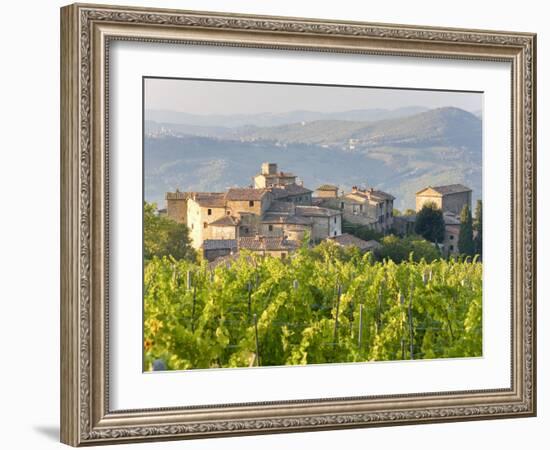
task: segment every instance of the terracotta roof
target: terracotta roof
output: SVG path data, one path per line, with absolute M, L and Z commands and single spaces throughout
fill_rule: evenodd
M 202 248 L 205 250 L 215 250 L 226 249 L 235 250 L 237 247 L 237 241 L 234 239 L 207 239 L 203 241 Z
M 373 250 L 382 246 L 377 241 L 373 240 L 366 241 L 359 238 L 350 234 L 345 233 L 338 236 L 329 237 L 328 239 L 343 247 L 351 247 L 353 246 L 365 251 Z
M 225 216 L 220 218 L 210 223 L 209 222 L 209 226 L 222 227 L 234 227 L 238 225 L 238 219 L 228 215 Z
M 371 201 L 375 201 L 379 200 L 380 201 L 393 200 L 396 198 L 390 194 L 383 191 L 372 189 L 367 190 L 358 190 L 347 193 L 344 197 L 354 196 L 359 197 L 363 199 Z
M 330 217 L 342 214 L 341 211 L 333 209 L 325 208 L 317 206 L 304 206 L 296 205 L 296 214 L 299 215 L 309 217 Z
M 240 256 L 238 251 L 236 251 L 231 254 L 224 256 L 219 257 L 213 260 L 212 262 L 208 263 L 208 267 L 211 271 L 212 270 L 219 266 L 224 265 L 228 267 L 232 264 L 231 263 L 238 259 Z
M 268 190 L 264 189 L 246 188 L 230 188 L 225 195 L 226 200 L 233 201 L 250 201 L 261 200 Z
M 390 194 L 383 191 L 377 190 L 371 190 L 367 193 L 369 194 L 371 199 L 374 198 L 372 197 L 377 198 L 385 200 L 393 200 L 396 198 Z
M 361 191 L 354 191 L 347 193 L 343 196 L 346 198 L 348 198 L 352 196 L 361 198 L 361 200 L 366 201 L 370 200 L 369 199 L 369 197 L 365 192 Z
M 430 189 L 441 195 L 445 195 L 463 192 L 471 192 L 471 189 L 461 184 L 450 184 L 452 185 L 436 186 L 429 186 L 417 192 L 416 195 L 420 194 L 426 190 Z
M 298 242 L 279 237 L 253 236 L 255 237 L 245 237 L 239 238 L 238 243 L 239 249 L 246 249 L 254 251 L 260 251 L 265 250 L 269 251 L 286 250 L 290 251 L 298 248 L 299 244 Z
M 205 207 L 225 207 L 225 193 L 195 193 L 192 197 L 200 206 Z
M 270 189 L 276 199 L 284 198 L 290 196 L 302 195 L 311 193 L 312 191 L 302 186 L 293 183 L 285 186 L 279 186 L 271 188 Z
M 315 189 L 318 191 L 338 191 L 338 187 L 334 185 L 328 184 L 324 184 Z
M 262 219 L 262 223 L 269 224 L 275 224 L 279 223 L 286 224 L 311 225 L 312 222 L 310 218 L 306 217 L 299 216 L 294 214 L 274 213 L 266 213 Z
M 272 213 L 294 213 L 295 211 L 295 207 L 294 203 L 286 201 L 283 201 L 276 200 L 272 201 L 267 211 L 266 212 L 267 214 Z

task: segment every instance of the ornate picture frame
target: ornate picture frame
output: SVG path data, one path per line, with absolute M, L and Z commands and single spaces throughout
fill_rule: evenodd
M 441 28 L 218 13 L 75 4 L 61 8 L 61 441 L 74 446 L 170 439 L 187 439 L 222 436 L 304 431 L 532 416 L 536 415 L 536 36 L 529 33 Z M 198 44 L 233 47 L 456 59 L 467 61 L 503 61 L 511 64 L 512 197 L 511 384 L 509 388 L 380 396 L 233 404 L 188 408 L 182 407 L 115 411 L 110 408 L 109 367 L 109 182 L 109 49 L 114 41 Z

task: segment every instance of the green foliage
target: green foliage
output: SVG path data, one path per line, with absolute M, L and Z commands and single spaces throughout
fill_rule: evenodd
M 412 260 L 397 264 L 392 261 L 377 262 L 371 255 L 342 249 L 329 241 L 312 249 L 304 246 L 285 260 L 243 252 L 231 265 L 221 265 L 211 271 L 205 261 L 200 264 L 168 257 L 154 258 L 146 264 L 144 278 L 144 370 L 151 370 L 153 360 L 162 359 L 169 370 L 178 369 L 288 365 L 321 363 L 482 356 L 482 266 L 478 261 Z M 256 327 L 258 335 L 259 359 L 256 353 Z
M 400 210 L 396 208 L 393 208 L 393 212 L 392 213 L 394 217 L 401 216 L 402 214 Z
M 405 216 L 412 216 L 416 214 L 416 211 L 413 209 L 412 209 L 409 208 L 405 210 L 403 214 Z
M 471 256 L 475 255 L 475 245 L 473 237 L 473 226 L 471 213 L 470 209 L 468 205 L 464 205 L 460 217 L 461 225 L 460 225 L 458 246 L 459 252 L 464 255 Z
M 418 213 L 416 217 L 415 228 L 415 232 L 431 242 L 441 243 L 443 241 L 445 228 L 442 211 L 433 203 L 429 202 L 424 204 L 422 208 Z
M 396 263 L 411 260 L 418 262 L 424 260 L 431 262 L 441 257 L 439 249 L 431 243 L 419 236 L 410 235 L 404 238 L 400 238 L 391 234 L 382 239 L 381 243 L 382 247 L 375 252 L 377 256 L 380 260 L 389 259 Z
M 156 205 L 144 202 L 144 255 L 145 261 L 155 257 L 171 256 L 176 259 L 188 259 L 193 260 L 197 257 L 194 250 L 190 245 L 189 230 L 185 224 L 180 224 L 165 216 L 160 216 L 156 214 Z
M 366 240 L 375 240 L 379 241 L 383 236 L 383 234 L 377 231 L 372 229 L 365 225 L 354 224 L 343 220 L 342 228 L 342 232 L 351 234 L 361 239 Z
M 482 257 L 482 252 L 483 248 L 482 243 L 482 233 L 483 229 L 482 220 L 482 201 L 478 200 L 476 205 L 474 222 L 473 223 L 474 229 L 476 233 L 474 240 L 475 246 L 475 253 Z

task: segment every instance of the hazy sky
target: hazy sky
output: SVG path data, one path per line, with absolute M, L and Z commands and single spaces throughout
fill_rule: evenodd
M 251 114 L 267 112 L 279 113 L 297 110 L 305 110 L 323 112 L 331 112 L 375 108 L 393 109 L 409 106 L 421 106 L 430 108 L 453 106 L 474 112 L 482 109 L 482 93 L 428 91 L 378 88 L 315 86 L 284 84 L 273 84 L 238 82 L 163 79 L 147 78 L 145 82 L 145 110 L 167 110 L 198 114 Z

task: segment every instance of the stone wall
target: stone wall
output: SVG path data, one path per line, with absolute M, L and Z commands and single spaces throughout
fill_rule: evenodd
M 462 192 L 451 194 L 445 195 L 443 198 L 443 202 L 442 209 L 445 211 L 449 211 L 459 215 L 463 209 L 464 205 L 468 205 L 471 211 L 471 191 L 466 192 Z
M 169 197 L 166 201 L 167 211 L 167 216 L 171 219 L 179 223 L 187 223 L 187 199 L 169 199 Z

